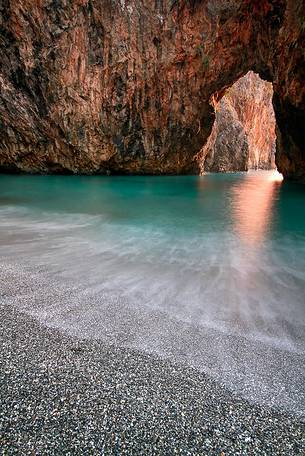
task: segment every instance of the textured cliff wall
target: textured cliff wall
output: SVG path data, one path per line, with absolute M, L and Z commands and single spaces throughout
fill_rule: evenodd
M 211 134 L 204 148 L 203 153 L 205 157 L 202 170 L 219 172 L 234 171 L 245 171 L 249 169 L 271 169 L 275 167 L 275 118 L 272 103 L 272 97 L 273 93 L 272 84 L 261 80 L 257 74 L 250 72 L 236 82 L 225 94 L 216 107 L 216 117 Z
M 301 179 L 305 176 L 304 129 L 305 96 L 304 91 L 304 2 L 300 0 L 229 0 L 46 0 L 1 0 L 0 6 L 0 169 L 5 170 L 21 170 L 35 172 L 85 172 L 186 173 L 199 171 L 200 153 L 211 131 L 214 119 L 214 102 L 222 96 L 223 90 L 252 69 L 274 83 L 274 103 L 277 121 L 278 144 L 277 165 L 286 176 Z

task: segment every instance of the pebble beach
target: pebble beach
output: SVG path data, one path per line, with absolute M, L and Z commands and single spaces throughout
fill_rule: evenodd
M 253 405 L 231 393 L 203 374 L 193 369 L 162 360 L 157 357 L 133 350 L 125 349 L 99 341 L 80 340 L 53 329 L 45 327 L 15 308 L 6 305 L 1 307 L 1 375 L 0 379 L 1 411 L 1 455 L 59 455 L 87 454 L 98 455 L 261 455 L 302 455 L 305 451 L 305 424 L 302 420 L 269 408 Z

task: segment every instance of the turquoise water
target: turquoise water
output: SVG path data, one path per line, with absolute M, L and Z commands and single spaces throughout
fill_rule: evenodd
M 305 188 L 295 184 L 283 184 L 275 172 L 254 172 L 238 174 L 174 177 L 24 176 L 0 175 L 0 217 L 1 301 L 33 315 L 45 324 L 82 337 L 99 338 L 108 342 L 145 351 L 202 370 L 246 398 L 301 414 L 304 410 L 305 372 Z

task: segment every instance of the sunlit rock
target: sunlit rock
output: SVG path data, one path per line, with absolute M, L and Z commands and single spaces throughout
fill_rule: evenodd
M 272 97 L 273 93 L 272 84 L 261 80 L 259 76 L 250 72 L 234 84 L 220 101 L 216 108 L 216 118 L 211 135 L 204 149 L 203 171 L 225 172 L 232 171 L 246 171 L 250 169 L 275 169 L 275 118 L 272 103 Z
M 0 4 L 0 48 L 1 56 L 0 79 L 0 169 L 12 171 L 89 173 L 151 173 L 156 174 L 199 173 L 202 157 L 200 153 L 212 130 L 215 115 L 214 106 L 222 97 L 226 89 L 252 69 L 266 80 L 273 82 L 275 115 L 277 120 L 277 167 L 286 177 L 303 179 L 305 175 L 304 137 L 305 105 L 304 73 L 305 5 L 302 0 L 217 1 L 185 0 L 154 2 L 150 1 L 88 0 L 62 1 L 8 0 Z

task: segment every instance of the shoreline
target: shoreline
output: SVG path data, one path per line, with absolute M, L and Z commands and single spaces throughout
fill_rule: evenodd
M 140 352 L 107 344 L 100 341 L 83 340 L 43 326 L 33 318 L 9 306 L 1 306 L 2 319 L 0 323 L 2 343 L 1 358 L 1 443 L 3 454 L 104 454 L 108 455 L 171 454 L 212 454 L 239 455 L 246 454 L 301 455 L 305 450 L 305 423 L 295 417 L 269 408 L 251 404 L 245 400 L 237 397 L 204 374 L 193 369 Z

